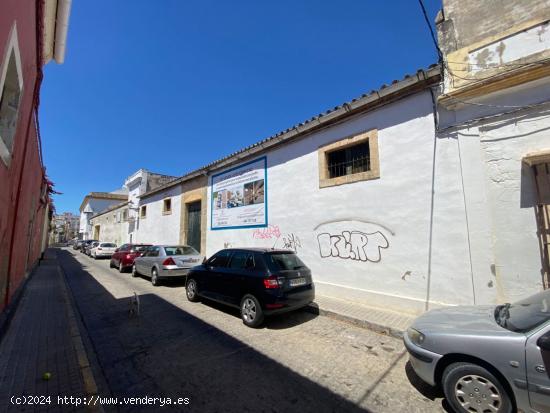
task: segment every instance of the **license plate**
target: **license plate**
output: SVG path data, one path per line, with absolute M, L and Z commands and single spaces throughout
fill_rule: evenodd
M 306 278 L 302 277 L 303 278 L 297 278 L 289 280 L 289 284 L 291 287 L 295 287 L 305 285 L 306 283 Z

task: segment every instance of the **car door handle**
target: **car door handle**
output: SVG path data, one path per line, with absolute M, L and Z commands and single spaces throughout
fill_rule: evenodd
M 542 365 L 537 365 L 536 367 L 535 365 L 535 370 L 540 373 L 545 373 L 546 371 L 545 367 Z

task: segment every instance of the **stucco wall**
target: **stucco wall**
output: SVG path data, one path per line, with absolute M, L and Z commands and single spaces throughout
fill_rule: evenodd
M 122 214 L 124 210 L 128 208 L 125 204 L 125 206 L 115 209 L 95 217 L 91 219 L 92 236 L 94 233 L 94 229 L 98 224 L 100 227 L 99 241 L 112 242 L 119 246 L 125 243 L 129 242 L 129 233 L 128 229 L 129 225 L 128 222 L 122 219 Z
M 182 193 L 181 184 L 144 198 L 140 198 L 140 206 L 147 205 L 147 218 L 139 218 L 137 226 L 137 230 L 134 242 L 161 244 L 179 244 L 180 239 L 180 229 L 181 193 Z M 171 201 L 172 211 L 170 215 L 163 214 L 163 199 L 171 197 Z
M 26 275 L 38 258 L 41 252 L 46 205 L 40 199 L 44 181 L 44 174 L 39 153 L 39 144 L 32 116 L 33 106 L 33 95 L 37 78 L 36 13 L 36 2 L 29 0 L 8 0 L 0 2 L 0 68 L 4 64 L 8 43 L 13 25 L 17 22 L 17 35 L 20 54 L 23 86 L 13 144 L 11 161 L 8 166 L 0 159 L 0 312 L 21 286 Z
M 210 211 L 208 216 L 207 255 L 212 254 L 225 246 L 242 247 L 248 246 L 283 247 L 285 243 L 295 246 L 298 253 L 312 270 L 320 293 L 347 299 L 417 313 L 424 311 L 430 283 L 432 305 L 473 303 L 472 279 L 468 252 L 462 184 L 458 168 L 458 146 L 456 141 L 444 139 L 437 143 L 434 168 L 434 126 L 430 94 L 422 93 L 317 133 L 267 153 L 268 221 L 271 227 L 264 229 L 210 230 Z M 319 146 L 374 128 L 378 129 L 380 179 L 359 182 L 319 189 L 318 151 Z M 360 231 L 368 236 L 368 262 L 336 257 L 321 258 L 319 238 L 320 234 L 341 235 L 343 231 Z M 433 256 L 430 263 L 430 238 L 432 243 Z M 432 184 L 435 195 L 432 212 Z M 209 212 L 211 191 L 208 187 Z

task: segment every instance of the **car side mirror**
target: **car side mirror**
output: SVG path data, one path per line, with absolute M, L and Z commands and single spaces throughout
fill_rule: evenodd
M 537 344 L 541 349 L 546 351 L 550 351 L 550 335 L 543 335 L 537 340 Z

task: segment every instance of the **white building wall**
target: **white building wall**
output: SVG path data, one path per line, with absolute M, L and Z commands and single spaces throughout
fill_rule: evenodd
M 98 199 L 90 198 L 84 207 L 80 215 L 80 223 L 79 232 L 83 235 L 83 239 L 91 239 L 93 235 L 93 230 L 91 225 L 89 225 L 89 221 L 92 216 L 101 212 L 108 208 L 121 202 L 121 200 L 113 199 Z
M 146 218 L 139 218 L 137 225 L 137 229 L 135 242 L 142 243 L 165 244 L 179 244 L 180 240 L 181 196 L 181 185 L 166 189 L 153 195 L 140 199 L 140 206 L 147 205 L 147 214 Z M 172 210 L 171 214 L 163 215 L 163 200 L 170 197 Z
M 550 105 L 536 106 L 546 101 L 550 95 L 550 79 L 542 79 L 486 96 L 468 105 L 459 106 L 452 114 L 444 113 L 446 120 L 442 127 L 474 119 L 485 118 L 473 124 L 455 128 L 445 136 L 455 136 L 460 147 L 460 161 L 464 184 L 464 194 L 468 218 L 470 249 L 477 304 L 500 302 L 512 302 L 542 290 L 542 265 L 537 233 L 537 225 L 535 211 L 536 189 L 532 170 L 521 161 L 527 153 L 550 149 Z M 535 107 L 520 110 L 522 106 L 535 105 Z M 514 112 L 506 115 L 494 116 L 503 112 Z
M 428 297 L 433 305 L 473 303 L 473 294 L 461 178 L 457 171 L 458 149 L 456 140 L 440 140 L 437 145 L 434 183 L 434 124 L 430 93 L 421 93 L 283 146 L 267 153 L 267 191 L 270 229 L 260 238 L 262 230 L 244 229 L 210 230 L 211 187 L 208 188 L 208 212 L 207 255 L 225 247 L 282 247 L 286 239 L 299 239 L 297 251 L 313 272 L 319 293 L 378 306 L 417 313 L 424 311 Z M 378 140 L 380 164 L 380 179 L 319 189 L 318 150 L 321 146 L 374 128 L 378 129 Z M 365 262 L 335 257 L 321 258 L 317 235 L 324 233 L 334 235 L 353 230 L 369 234 L 369 245 L 374 262 Z M 429 261 L 430 235 L 432 239 L 433 260 Z M 436 187 L 432 214 L 432 185 Z M 429 283 L 431 295 L 427 296 Z M 431 232 L 432 221 L 435 229 Z

